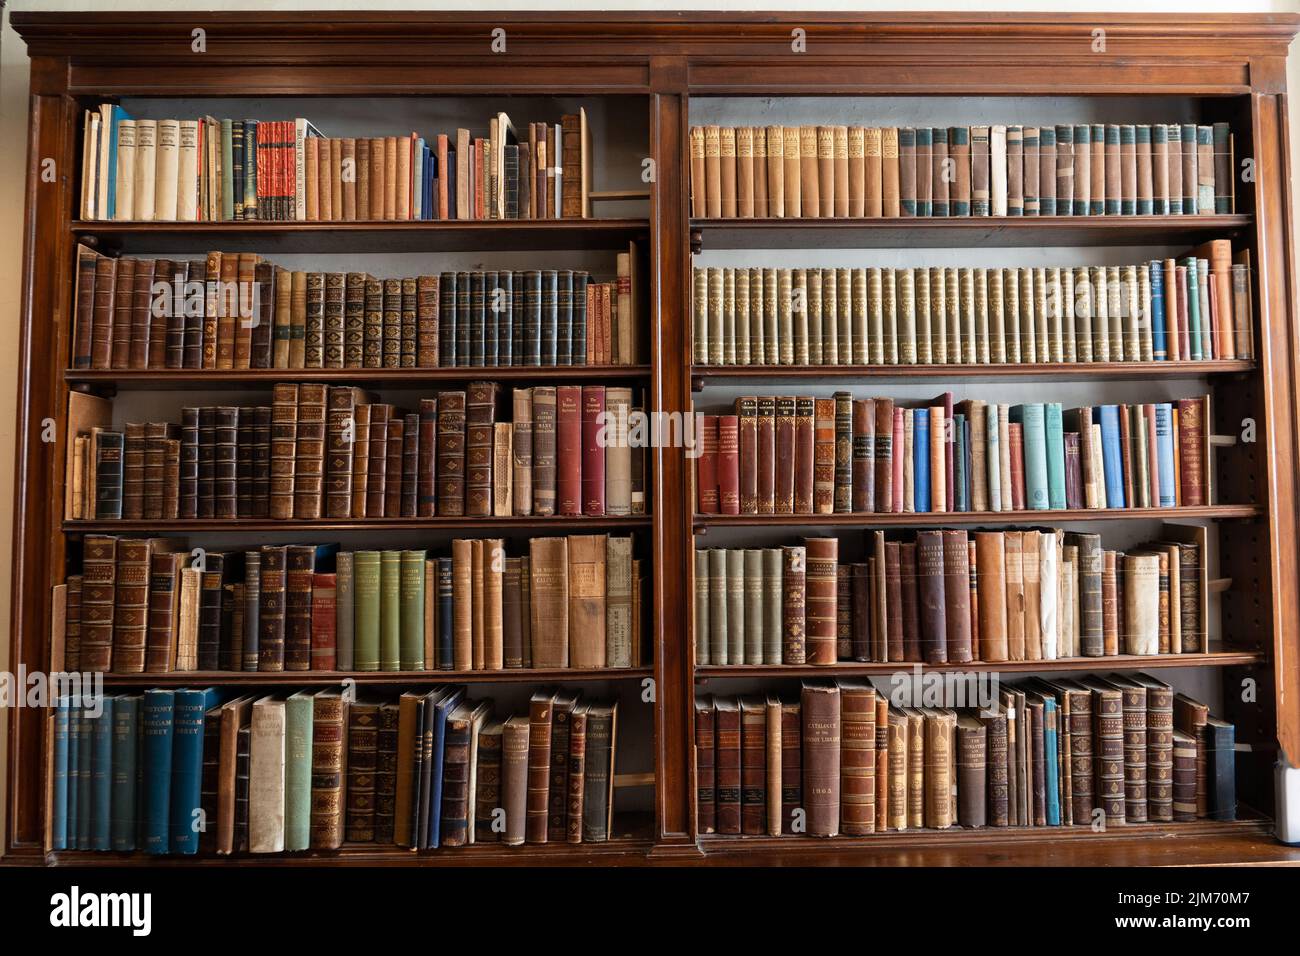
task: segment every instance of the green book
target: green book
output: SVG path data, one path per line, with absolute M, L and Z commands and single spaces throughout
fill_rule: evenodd
M 385 551 L 380 553 L 379 600 L 380 607 L 379 622 L 379 670 L 394 671 L 400 669 L 401 602 L 400 597 L 401 551 Z
M 285 706 L 285 827 L 284 848 L 288 851 L 309 849 L 310 843 L 314 692 L 304 690 L 289 696 Z
M 1200 308 L 1198 264 L 1196 257 L 1186 257 L 1179 263 L 1186 268 L 1186 297 L 1188 320 L 1189 341 L 1192 360 L 1200 360 L 1205 357 L 1202 345 Z
M 1026 508 L 1032 510 L 1046 510 L 1049 506 L 1045 425 L 1045 412 L 1043 403 L 1028 403 L 1010 407 L 1009 422 L 1020 422 L 1022 429 L 1023 465 Z
M 234 221 L 233 156 L 233 127 L 231 118 L 225 118 L 220 121 L 221 149 L 221 205 L 223 221 Z
M 353 594 L 354 616 L 353 639 L 353 664 L 357 671 L 379 671 L 380 655 L 380 553 L 376 551 L 359 551 L 353 553 Z
M 1044 404 L 1044 425 L 1049 506 L 1052 509 L 1066 509 L 1065 474 L 1063 430 L 1063 409 L 1061 403 L 1054 402 Z
M 400 670 L 425 670 L 424 643 L 424 583 L 426 550 L 408 550 L 400 553 Z
M 353 572 L 353 552 L 340 552 L 336 557 L 336 669 L 344 672 L 354 670 L 354 626 L 355 622 Z

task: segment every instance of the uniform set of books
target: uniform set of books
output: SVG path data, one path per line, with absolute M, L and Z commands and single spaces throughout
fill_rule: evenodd
M 820 537 L 783 547 L 696 550 L 695 560 L 694 638 L 697 665 L 832 665 L 842 661 L 951 663 L 1055 660 L 1130 655 L 1201 653 L 1207 652 L 1207 557 L 1205 528 L 1167 524 L 1157 540 L 1120 549 L 1103 549 L 1100 535 L 1049 528 L 1004 531 L 924 530 L 887 538 L 885 531 L 867 531 L 862 555 L 850 558 L 851 541 Z
M 146 690 L 142 695 L 105 696 L 97 716 L 63 699 L 54 712 L 50 848 L 169 854 L 254 854 L 336 849 L 346 844 L 389 844 L 417 850 L 481 843 L 520 844 L 606 842 L 612 829 L 618 704 L 584 700 L 579 692 L 549 689 L 534 694 L 527 714 L 497 716 L 492 699 L 471 700 L 463 687 L 440 686 L 427 692 L 405 692 L 396 700 L 348 696 L 335 689 L 253 697 L 224 694 L 215 689 Z
M 865 681 L 805 682 L 798 700 L 784 701 L 776 694 L 697 698 L 694 706 L 699 831 L 704 834 L 852 836 L 917 829 L 1083 826 L 1235 819 L 1234 726 L 1208 716 L 1208 707 L 1141 673 L 1053 680 L 1035 678 L 1001 689 L 987 707 L 903 706 Z
M 496 382 L 475 382 L 466 391 L 447 391 L 419 400 L 419 412 L 380 402 L 360 388 L 307 383 L 274 385 L 272 405 L 183 407 L 180 422 L 127 423 L 122 431 L 95 427 L 74 437 L 69 502 L 71 519 L 295 519 L 553 515 L 624 516 L 645 513 L 645 450 L 628 442 L 628 424 L 635 410 L 630 386 L 540 386 L 513 390 L 513 421 L 497 419 L 502 390 Z
M 1117 266 L 983 268 L 979 267 L 847 268 L 696 267 L 693 271 L 693 361 L 702 365 L 879 365 L 1179 361 L 1254 358 L 1249 250 L 1233 255 L 1229 240 L 1211 240 L 1182 257 Z
M 79 246 L 73 369 L 254 369 L 486 367 L 632 364 L 637 361 L 638 343 L 634 248 L 616 255 L 616 278 L 597 282 L 583 270 L 459 271 L 383 279 L 363 272 L 324 272 L 286 269 L 252 253 L 213 253 L 195 260 L 113 258 Z
M 786 396 L 743 396 L 735 400 L 735 414 L 703 415 L 700 456 L 696 460 L 696 509 L 700 515 L 993 512 L 1064 509 L 1170 508 L 1213 504 L 1209 462 L 1212 421 L 1209 396 L 1146 404 L 1088 406 L 1068 409 L 1055 402 L 1010 404 L 971 399 L 955 402 L 949 391 L 914 408 L 888 398 L 856 399 L 846 391 L 830 397 Z
M 521 668 L 597 668 L 641 665 L 643 562 L 634 557 L 633 538 L 594 534 L 529 539 L 525 554 L 510 556 L 503 539 L 454 539 L 445 555 L 427 549 L 340 551 L 337 544 L 264 545 L 254 550 L 192 552 L 173 539 L 86 535 L 82 572 L 55 589 L 54 604 L 60 611 L 52 639 L 64 669 L 114 673 L 359 671 L 494 670 Z
M 733 127 L 709 125 L 691 127 L 689 134 L 691 173 L 691 209 L 693 218 L 872 218 L 889 217 L 1210 215 L 1234 213 L 1233 140 L 1228 124 L 1089 124 L 1044 126 L 992 125 L 961 127 L 868 127 L 837 125 Z
M 531 123 L 522 138 L 504 112 L 490 117 L 485 138 L 463 128 L 426 139 L 416 133 L 368 138 L 327 138 L 307 119 L 274 121 L 205 117 L 194 119 L 133 119 L 121 106 L 105 104 L 84 114 L 81 208 L 82 220 L 161 221 L 357 221 L 557 219 L 590 217 L 591 146 L 585 108 L 556 123 Z

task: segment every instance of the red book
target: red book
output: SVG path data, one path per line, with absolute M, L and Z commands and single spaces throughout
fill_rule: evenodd
M 904 408 L 892 408 L 892 431 L 893 435 L 892 446 L 898 452 L 892 455 L 891 468 L 891 480 L 887 487 L 893 493 L 884 500 L 891 501 L 892 505 L 879 510 L 903 513 L 905 492 L 904 483 L 904 469 L 906 464 L 904 460 L 904 416 L 909 413 Z M 879 498 L 881 486 L 878 475 L 877 492 Z M 877 446 L 879 450 L 880 433 L 878 429 L 877 436 Z M 879 399 L 876 406 L 880 407 Z
M 895 468 L 895 458 L 900 461 L 903 448 L 901 417 L 896 416 L 892 399 L 877 398 L 874 404 L 876 417 L 874 431 L 875 438 L 873 455 L 875 468 L 874 475 L 874 488 L 875 512 L 901 511 L 902 483 L 895 475 L 901 475 L 901 468 Z
M 772 514 L 775 510 L 775 489 L 777 456 L 776 447 L 776 400 L 772 397 L 759 397 L 757 401 L 756 479 L 757 493 L 757 512 L 761 514 Z
M 1009 438 L 1010 475 L 1012 498 L 1012 509 L 1022 511 L 1025 507 L 1025 498 L 1023 456 L 1023 434 L 1022 426 L 1019 422 L 1008 425 Z
M 582 514 L 583 441 L 582 424 L 582 386 L 556 386 L 556 472 L 557 514 L 565 516 L 577 516 Z
M 1131 507 L 1136 507 L 1137 500 L 1135 493 L 1136 467 L 1133 458 L 1134 438 L 1130 424 L 1130 406 L 1119 405 L 1120 442 L 1122 469 L 1122 476 L 1124 488 L 1124 501 Z
M 332 671 L 336 669 L 336 573 L 313 573 L 312 578 L 311 626 L 311 671 Z
M 757 397 L 748 396 L 737 399 L 737 414 L 739 425 L 740 510 L 743 514 L 758 514 L 758 430 Z
M 605 512 L 605 450 L 598 438 L 602 432 L 605 407 L 605 387 L 598 385 L 582 386 L 582 413 L 581 424 L 582 453 L 581 490 L 582 512 L 589 516 L 603 516 Z
M 775 405 L 775 513 L 789 514 L 794 512 L 795 456 L 795 418 L 796 398 L 779 395 Z
M 795 402 L 795 457 L 794 480 L 794 514 L 813 514 L 815 443 L 815 399 L 811 397 L 796 397 Z
M 697 506 L 699 514 L 717 514 L 719 506 L 718 459 L 718 445 L 719 437 L 718 416 L 705 415 L 701 417 L 702 433 L 699 437 L 701 454 L 697 461 Z
M 738 417 L 734 415 L 717 416 L 717 484 L 718 510 L 725 515 L 738 515 L 740 511 L 739 478 L 739 424 Z

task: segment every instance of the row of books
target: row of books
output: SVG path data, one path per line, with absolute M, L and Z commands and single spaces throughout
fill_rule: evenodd
M 522 137 L 504 112 L 489 117 L 487 136 L 476 136 L 467 128 L 426 138 L 414 133 L 366 138 L 326 138 L 308 119 L 264 120 L 203 117 L 192 119 L 133 119 L 121 106 L 105 104 L 84 113 L 81 210 L 83 220 L 220 221 L 487 220 L 589 218 L 592 152 L 585 108 L 555 123 L 535 122 Z
M 114 258 L 83 246 L 79 247 L 72 366 L 79 369 L 253 369 L 485 367 L 634 364 L 638 347 L 634 249 L 616 255 L 617 277 L 599 283 L 582 270 L 461 271 L 382 279 L 363 272 L 327 272 L 285 269 L 253 253 L 209 252 L 204 260 Z
M 1199 506 L 1214 503 L 1209 462 L 1212 421 L 1209 396 L 1146 404 L 1086 406 L 1067 410 L 1052 402 L 1009 404 L 970 399 L 954 403 L 950 391 L 912 408 L 888 398 L 858 399 L 842 391 L 827 399 L 802 396 L 743 396 L 735 400 L 735 414 L 703 416 L 700 454 L 696 461 L 697 511 L 702 514 L 924 513 Z
M 826 218 L 893 217 L 1210 215 L 1234 212 L 1233 139 L 1228 125 L 1095 123 L 1042 126 L 872 127 L 829 125 L 734 127 L 707 125 L 690 128 L 692 216 L 699 218 Z
M 1207 706 L 1142 673 L 1053 680 L 1035 678 L 1010 686 L 995 686 L 989 702 L 932 707 L 897 703 L 893 689 L 883 693 L 864 681 L 804 682 L 798 700 L 788 701 L 775 694 L 697 698 L 694 706 L 699 832 L 706 834 L 857 836 L 912 829 L 1123 825 L 1150 822 L 1236 819 L 1235 725 L 1210 716 Z
M 832 665 L 842 661 L 949 663 L 1052 660 L 1130 655 L 1199 653 L 1207 651 L 1207 537 L 1204 527 L 1163 524 L 1158 540 L 1121 549 L 1103 549 L 1100 535 L 1049 528 L 1009 531 L 922 530 L 898 540 L 879 530 L 866 532 L 865 553 L 857 562 L 848 556 L 851 541 L 822 536 L 784 547 L 696 550 L 694 570 L 694 626 L 696 663 L 704 665 Z
M 272 406 L 207 406 L 182 408 L 181 422 L 127 423 L 122 431 L 94 426 L 74 436 L 69 518 L 78 519 L 290 519 L 542 515 L 624 516 L 645 513 L 645 450 L 628 442 L 633 389 L 620 386 L 541 386 L 513 390 L 513 421 L 498 421 L 501 388 L 496 382 L 477 382 L 464 391 L 446 391 L 420 400 L 418 413 L 378 401 L 374 395 L 356 387 L 306 383 L 274 385 Z
M 64 698 L 51 715 L 53 750 L 50 848 L 159 854 L 268 853 L 337 849 L 345 844 L 389 844 L 417 850 L 488 842 L 507 845 L 606 842 L 612 827 L 618 704 L 583 699 L 580 693 L 547 688 L 532 695 L 527 714 L 497 714 L 492 699 L 470 699 L 462 686 L 440 686 L 426 692 L 409 691 L 394 699 L 354 699 L 336 689 L 235 697 L 215 689 L 146 690 L 143 694 L 100 697 L 101 708 L 86 709 Z
M 1235 258 L 1228 240 L 1211 240 L 1185 256 L 1121 266 L 846 268 L 697 267 L 693 271 L 693 360 L 699 365 L 819 365 L 1186 361 L 1254 358 L 1249 253 L 1243 249 Z
M 594 534 L 530 539 L 524 556 L 509 556 L 503 539 L 455 539 L 443 556 L 426 549 L 341 551 L 337 544 L 264 545 L 250 551 L 191 551 L 178 539 L 86 535 L 82 571 L 55 588 L 54 646 L 65 670 L 114 673 L 231 672 L 483 670 L 630 667 L 641 663 L 643 562 L 633 557 L 633 538 Z

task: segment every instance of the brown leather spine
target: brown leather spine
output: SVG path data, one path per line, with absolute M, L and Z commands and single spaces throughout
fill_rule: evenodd
M 775 400 L 775 416 L 774 420 L 775 452 L 774 514 L 790 514 L 795 512 L 796 425 L 796 398 L 778 395 Z
M 806 581 L 805 617 L 806 663 L 816 665 L 827 665 L 836 663 L 837 585 L 838 538 L 806 538 L 804 548 L 807 564 Z
M 802 687 L 801 702 L 803 757 L 803 791 L 808 836 L 833 837 L 839 834 L 841 781 L 841 736 L 840 689 L 834 685 L 824 685 L 805 682 Z
M 722 514 L 736 515 L 741 513 L 740 502 L 740 473 L 742 467 L 739 456 L 739 421 L 736 415 L 721 415 L 716 417 L 717 427 L 717 456 L 716 460 L 717 490 L 717 506 L 715 511 Z
M 807 556 L 805 547 L 787 546 L 782 549 L 782 631 L 783 664 L 804 664 L 806 660 L 806 580 Z
M 895 451 L 893 447 L 894 423 L 894 403 L 892 399 L 877 398 L 875 402 L 876 417 L 875 430 L 875 512 L 893 512 L 894 495 L 893 482 L 893 462 Z M 898 449 L 896 453 L 901 454 L 903 449 Z
M 978 604 L 980 647 L 979 660 L 997 662 L 1007 660 L 1007 621 L 1006 588 L 1004 574 L 1004 536 L 1002 532 L 975 532 L 975 539 L 979 588 Z
M 529 741 L 527 765 L 527 784 L 525 837 L 528 843 L 546 843 L 548 839 L 548 817 L 552 751 L 552 713 L 555 697 L 554 691 L 542 690 L 532 694 L 529 710 Z
M 813 514 L 815 462 L 816 458 L 815 441 L 816 400 L 810 397 L 797 397 L 795 401 L 794 446 L 794 514 Z M 832 451 L 833 455 L 833 428 L 832 424 Z
M 466 436 L 466 393 L 462 391 L 441 392 L 438 401 L 438 414 L 436 460 L 436 510 L 439 515 L 460 516 L 465 514 Z
M 875 832 L 876 816 L 875 798 L 876 742 L 876 700 L 874 690 L 864 681 L 839 681 L 841 711 L 840 794 L 841 800 L 840 815 L 841 831 L 847 836 L 860 836 Z
M 917 553 L 920 618 L 920 634 L 922 654 L 926 663 L 944 663 L 948 660 L 946 643 L 947 635 L 945 589 L 945 571 L 943 531 L 922 531 L 917 533 Z
M 766 758 L 767 736 L 766 702 L 761 697 L 745 696 L 740 698 L 741 748 L 741 833 L 760 835 L 766 832 Z
M 758 399 L 752 395 L 736 399 L 738 428 L 738 456 L 739 514 L 757 514 L 759 510 L 759 466 Z
M 944 560 L 944 587 L 947 659 L 955 663 L 970 662 L 973 658 L 972 653 L 968 533 L 964 530 L 947 530 L 943 532 Z
M 978 828 L 986 825 L 987 760 L 987 728 L 977 717 L 964 715 L 958 718 L 956 728 L 956 786 L 958 798 L 957 811 L 959 824 L 964 827 Z

